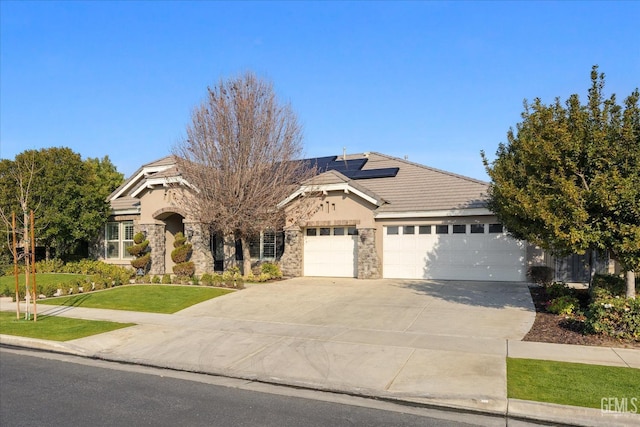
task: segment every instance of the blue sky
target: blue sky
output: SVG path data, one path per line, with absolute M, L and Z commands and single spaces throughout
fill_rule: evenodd
M 493 154 L 508 130 L 519 121 L 523 100 L 538 97 L 549 104 L 557 96 L 565 99 L 574 92 L 586 97 L 591 66 L 597 64 L 607 77 L 606 94 L 616 93 L 620 101 L 640 85 L 640 2 L 169 2 L 52 2 L 0 1 L 0 158 L 12 158 L 26 149 L 66 145 L 86 158 L 108 155 L 123 174 L 129 175 L 140 165 L 167 155 L 184 134 L 192 108 L 204 98 L 207 86 L 249 70 L 272 81 L 281 100 L 290 102 L 304 127 L 306 156 L 339 155 L 345 146 L 349 153 L 377 151 L 487 181 L 479 151 Z

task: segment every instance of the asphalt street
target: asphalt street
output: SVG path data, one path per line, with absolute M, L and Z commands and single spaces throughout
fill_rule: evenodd
M 371 401 L 366 403 L 360 398 L 353 404 L 330 401 L 349 398 L 317 392 L 318 399 L 294 396 L 307 391 L 268 386 L 274 390 L 265 392 L 246 389 L 246 381 L 219 380 L 226 384 L 215 384 L 215 377 L 172 372 L 160 369 L 145 368 L 54 354 L 2 348 L 0 352 L 0 418 L 2 426 L 112 426 L 116 425 L 189 426 L 432 426 L 460 426 L 477 425 L 478 418 L 470 418 L 466 413 L 458 417 L 467 417 L 466 422 L 451 420 L 458 415 Z

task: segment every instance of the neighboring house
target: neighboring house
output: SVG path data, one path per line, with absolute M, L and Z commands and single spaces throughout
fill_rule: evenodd
M 545 264 L 557 267 L 558 262 L 533 246 L 509 237 L 494 215 L 486 207 L 485 198 L 489 183 L 373 152 L 361 154 L 310 159 L 318 166 L 318 175 L 301 186 L 279 205 L 287 211 L 294 209 L 304 195 L 313 197 L 314 208 L 312 214 L 303 220 L 285 224 L 284 230 L 265 232 L 252 241 L 250 250 L 253 261 L 278 260 L 285 275 L 379 278 L 515 281 L 526 281 L 527 266 Z M 171 251 L 175 234 L 182 230 L 194 247 L 193 257 L 197 274 L 221 269 L 222 250 L 220 241 L 197 223 L 181 205 L 180 198 L 194 194 L 175 166 L 174 158 L 169 156 L 143 166 L 110 195 L 112 215 L 106 227 L 101 256 L 106 262 L 128 265 L 131 258 L 126 251 L 138 229 L 146 233 L 152 253 L 151 274 L 172 273 Z

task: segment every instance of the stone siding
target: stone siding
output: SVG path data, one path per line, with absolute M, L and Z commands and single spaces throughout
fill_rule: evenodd
M 376 251 L 375 236 L 375 228 L 358 228 L 357 261 L 357 279 L 377 279 L 381 277 L 380 261 Z
M 151 252 L 151 262 L 149 274 L 158 275 L 165 274 L 165 228 L 164 224 L 134 224 L 134 231 L 136 232 L 140 231 L 144 233 L 146 237 L 150 242 L 148 247 Z
M 298 227 L 292 227 L 284 230 L 284 252 L 281 258 L 281 269 L 284 276 L 291 277 L 297 277 L 302 276 L 303 271 L 303 237 L 301 229 Z
M 195 274 L 200 275 L 206 273 L 210 273 L 214 271 L 214 259 L 211 251 L 209 230 L 198 223 L 185 223 L 185 235 L 190 236 L 187 241 L 193 245 L 193 250 L 191 258 L 195 266 Z

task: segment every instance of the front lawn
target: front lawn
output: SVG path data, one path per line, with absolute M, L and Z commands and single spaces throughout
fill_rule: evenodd
M 508 397 L 519 399 L 601 409 L 603 399 L 613 398 L 640 401 L 640 369 L 539 360 L 507 358 L 507 381 Z M 631 405 L 628 410 L 634 410 Z
M 0 333 L 3 334 L 58 341 L 66 341 L 85 337 L 135 325 L 132 323 L 121 323 L 102 321 L 97 321 L 69 318 L 56 316 L 38 315 L 37 322 L 24 320 L 22 313 L 20 320 L 16 319 L 16 312 L 0 312 Z
M 193 305 L 234 291 L 223 289 L 189 286 L 147 285 L 126 285 L 102 291 L 48 299 L 37 302 L 43 304 L 122 310 L 171 314 Z

